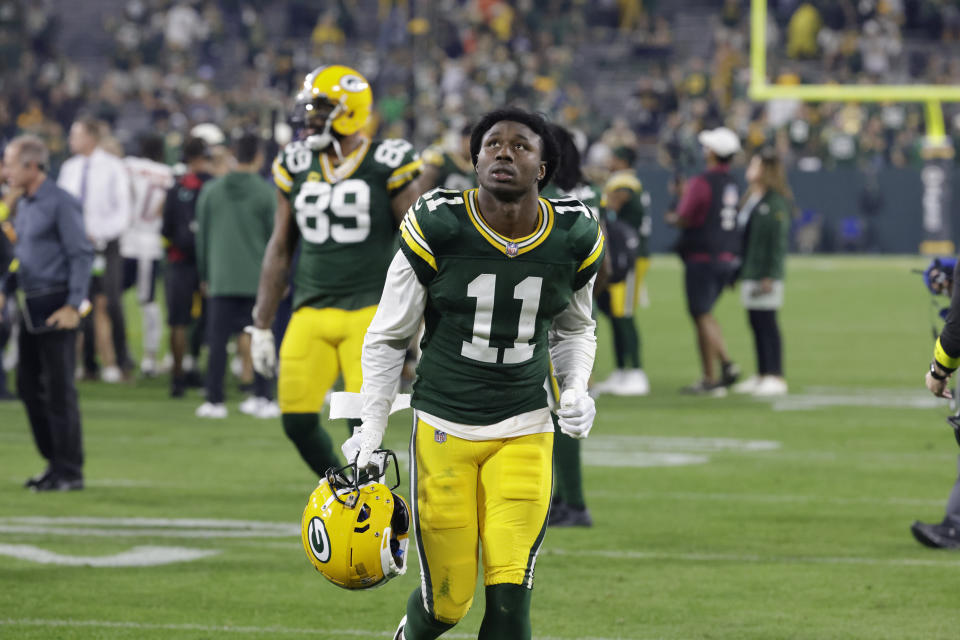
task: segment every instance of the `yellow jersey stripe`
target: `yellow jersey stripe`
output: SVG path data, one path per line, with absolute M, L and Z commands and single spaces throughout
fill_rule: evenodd
M 275 184 L 284 192 L 289 192 L 293 185 L 293 178 L 285 168 L 281 164 L 278 157 L 272 165 L 272 172 Z
M 408 226 L 405 225 L 401 227 L 401 237 L 410 249 L 432 268 L 436 271 L 438 270 L 437 264 L 435 258 L 414 239 L 409 230 Z
M 601 255 L 604 245 L 604 239 L 602 233 L 598 230 L 598 239 L 594 246 L 594 248 L 589 256 L 582 262 L 577 271 L 579 272 L 593 264 Z
M 943 350 L 939 337 L 935 345 L 934 358 L 943 368 L 952 370 L 958 368 L 960 365 L 960 357 L 951 357 Z
M 422 162 L 419 160 L 414 164 L 418 165 L 412 169 L 401 174 L 394 173 L 386 180 L 386 185 L 389 190 L 400 188 L 412 181 L 418 174 L 422 166 Z
M 425 235 L 420 228 L 415 216 L 411 211 L 404 217 L 411 229 L 420 240 L 422 240 L 424 246 L 429 250 L 429 245 L 426 241 Z
M 409 163 L 398 168 L 392 172 L 388 178 L 388 182 L 404 176 L 417 170 L 421 169 L 423 163 L 421 159 L 417 158 Z

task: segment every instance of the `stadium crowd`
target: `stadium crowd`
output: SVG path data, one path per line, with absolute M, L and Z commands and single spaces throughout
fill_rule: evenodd
M 919 163 L 924 127 L 920 105 L 802 104 L 786 100 L 761 106 L 747 100 L 748 1 L 728 0 L 721 6 L 692 0 L 671 3 L 634 0 L 591 2 L 572 0 L 393 2 L 388 0 L 326 3 L 322 12 L 306 1 L 129 0 L 120 12 L 104 12 L 102 30 L 87 34 L 89 48 L 110 52 L 109 58 L 76 55 L 57 44 L 73 28 L 51 0 L 31 4 L 10 0 L 0 3 L 0 136 L 8 140 L 17 132 L 38 133 L 51 147 L 54 168 L 68 156 L 65 131 L 81 112 L 109 122 L 121 146 L 132 152 L 138 134 L 147 129 L 167 134 L 168 161 L 175 162 L 186 131 L 199 122 L 212 122 L 227 132 L 255 125 L 267 131 L 289 111 L 290 99 L 303 75 L 318 64 L 350 64 L 375 82 L 380 134 L 408 138 L 421 148 L 509 100 L 539 110 L 575 132 L 581 145 L 591 145 L 586 162 L 601 165 L 615 145 L 634 145 L 643 161 L 690 172 L 698 157 L 697 132 L 723 123 L 738 133 L 749 151 L 774 140 L 790 165 L 806 168 L 865 165 L 913 166 Z M 779 1 L 770 3 L 768 34 L 770 80 L 780 83 L 960 83 L 960 58 L 953 54 L 960 34 L 957 4 L 943 0 Z M 948 111 L 950 136 L 960 147 L 960 114 Z M 711 38 L 689 34 L 692 9 L 703 14 L 693 28 L 707 27 Z

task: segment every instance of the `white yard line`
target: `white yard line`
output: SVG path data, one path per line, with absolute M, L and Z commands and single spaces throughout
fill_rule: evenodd
M 381 630 L 377 631 L 360 629 L 293 628 L 274 626 L 263 627 L 251 626 L 220 626 L 188 623 L 182 624 L 147 623 L 120 621 L 59 619 L 8 619 L 0 619 L 0 627 L 85 628 L 150 630 L 182 632 L 196 631 L 206 633 L 242 634 L 301 635 L 317 638 L 359 637 L 364 638 L 379 637 L 392 638 L 393 630 Z M 639 638 L 622 636 L 608 637 L 593 636 L 589 637 L 577 636 L 575 640 L 640 640 Z M 444 634 L 444 637 L 465 639 L 475 637 L 470 634 L 452 632 Z M 572 640 L 572 637 L 534 636 L 534 640 Z M 651 637 L 644 640 L 656 640 Z
M 930 506 L 942 507 L 945 499 L 918 499 L 914 498 L 869 496 L 848 498 L 828 496 L 733 493 L 640 491 L 620 492 L 605 490 L 587 490 L 587 495 L 591 497 L 641 501 L 648 500 L 676 500 L 699 501 L 782 503 L 813 503 L 837 505 L 870 504 L 900 505 L 925 507 Z
M 893 558 L 848 556 L 844 557 L 818 556 L 783 556 L 759 554 L 717 553 L 683 553 L 651 551 L 569 549 L 545 547 L 542 553 L 548 555 L 582 557 L 607 558 L 619 561 L 630 560 L 668 560 L 696 562 L 722 562 L 768 564 L 858 565 L 877 566 L 936 567 L 954 569 L 960 566 L 960 558 L 952 558 L 943 553 L 931 552 L 931 558 Z

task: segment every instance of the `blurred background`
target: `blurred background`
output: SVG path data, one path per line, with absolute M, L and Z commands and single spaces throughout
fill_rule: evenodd
M 138 135 L 148 130 L 165 134 L 170 163 L 179 159 L 179 144 L 194 125 L 211 122 L 226 134 L 254 124 L 266 137 L 283 140 L 292 100 L 305 74 L 320 64 L 343 63 L 359 69 L 374 85 L 378 135 L 405 137 L 423 150 L 497 105 L 511 102 L 536 109 L 574 130 L 597 180 L 614 146 L 634 146 L 654 217 L 653 250 L 668 251 L 674 235 L 662 225 L 662 213 L 671 201 L 670 183 L 696 171 L 701 157 L 695 135 L 702 129 L 725 124 L 739 133 L 747 150 L 774 143 L 787 159 L 798 208 L 793 244 L 799 252 L 915 252 L 921 240 L 923 110 L 920 104 L 801 103 L 797 101 L 751 102 L 748 98 L 749 1 L 745 0 L 437 0 L 87 0 L 81 5 L 71 0 L 0 1 L 0 137 L 8 139 L 22 130 L 38 133 L 50 143 L 57 164 L 68 156 L 65 133 L 77 115 L 89 113 L 109 123 L 120 148 L 133 154 Z M 947 0 L 769 0 L 767 26 L 768 76 L 776 84 L 822 83 L 859 84 L 960 84 L 960 1 Z M 960 146 L 960 108 L 944 105 L 950 144 Z

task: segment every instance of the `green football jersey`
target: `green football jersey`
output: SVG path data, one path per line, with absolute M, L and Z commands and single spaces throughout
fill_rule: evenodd
M 551 182 L 541 192 L 541 197 L 551 199 L 574 198 L 581 201 L 598 220 L 601 200 L 600 195 L 592 185 L 586 184 L 578 184 L 573 190 L 568 192 L 561 189 Z
M 439 146 L 435 145 L 429 147 L 422 152 L 421 156 L 424 163 L 436 167 L 439 171 L 436 186 L 446 189 L 461 191 L 472 188 L 477 186 L 476 173 L 471 163 L 456 156 Z
M 649 240 L 652 222 L 648 213 L 650 201 L 649 194 L 644 191 L 641 181 L 631 169 L 615 172 L 609 179 L 604 187 L 604 195 L 620 189 L 625 189 L 631 192 L 631 196 L 621 208 L 619 212 L 607 211 L 606 214 L 628 223 L 637 229 L 640 242 L 637 252 L 637 257 L 650 257 Z
M 583 203 L 575 199 L 539 200 L 538 228 L 530 235 L 516 240 L 502 237 L 485 222 L 477 207 L 477 190 L 459 191 L 436 189 L 422 196 L 401 223 L 401 249 L 428 293 L 422 351 L 412 398 L 413 407 L 444 419 L 468 425 L 488 425 L 547 406 L 544 382 L 549 372 L 548 331 L 554 318 L 567 306 L 573 293 L 588 283 L 601 266 L 605 242 L 599 224 Z
M 272 168 L 275 185 L 289 198 L 300 236 L 300 253 L 294 274 L 294 309 L 307 305 L 318 308 L 330 307 L 353 310 L 377 304 L 394 251 L 397 226 L 391 208 L 391 198 L 419 175 L 421 163 L 412 145 L 405 140 L 390 139 L 379 141 L 366 140 L 336 168 L 325 153 L 310 150 L 302 141 L 291 142 L 279 153 Z

